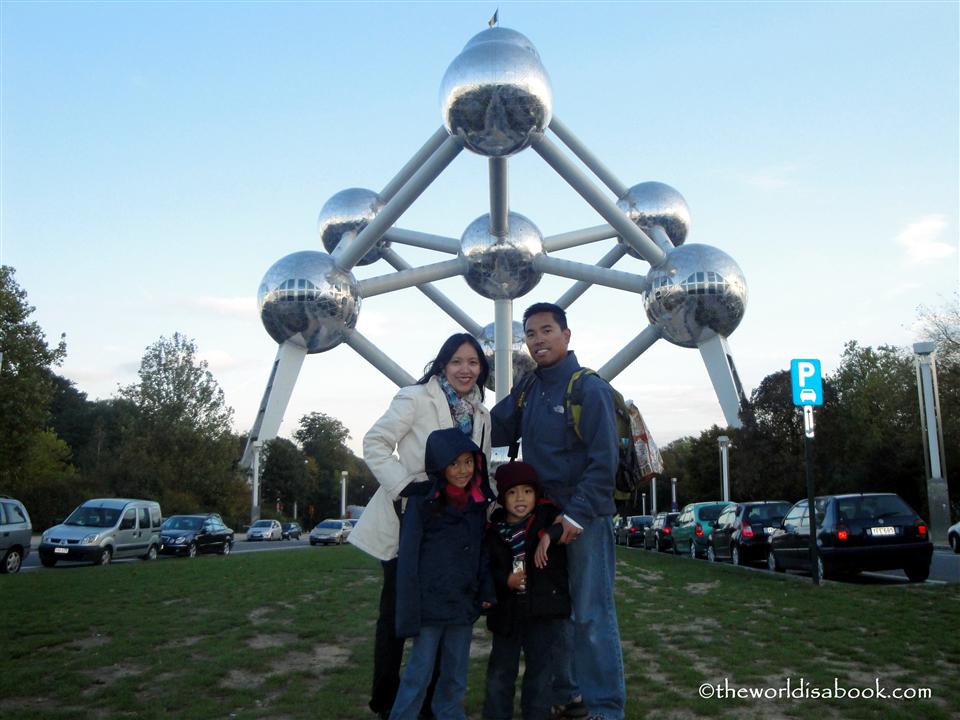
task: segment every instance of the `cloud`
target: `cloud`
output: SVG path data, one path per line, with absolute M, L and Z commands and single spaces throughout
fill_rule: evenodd
M 209 370 L 214 373 L 235 369 L 251 364 L 251 361 L 245 361 L 227 352 L 218 350 L 211 350 L 207 351 L 199 351 L 197 354 L 198 359 L 208 362 Z
M 949 257 L 956 252 L 956 248 L 947 242 L 941 241 L 939 238 L 948 223 L 946 216 L 941 214 L 933 214 L 925 216 L 910 224 L 896 236 L 896 242 L 904 248 L 907 262 L 911 264 L 926 264 Z
M 224 297 L 202 296 L 186 299 L 185 303 L 189 306 L 210 312 L 217 315 L 245 319 L 257 316 L 256 302 L 248 296 L 238 297 Z
M 740 176 L 740 179 L 749 185 L 765 190 L 780 190 L 793 184 L 792 176 L 799 168 L 794 164 L 786 164 L 777 167 L 762 169 L 750 174 Z

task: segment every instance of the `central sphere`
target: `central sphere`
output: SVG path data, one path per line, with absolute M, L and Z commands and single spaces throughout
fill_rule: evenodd
M 478 154 L 489 157 L 507 157 L 528 147 L 536 134 L 543 133 L 551 121 L 553 96 L 549 78 L 532 43 L 523 35 L 513 30 L 496 27 L 484 31 L 473 37 L 449 66 L 441 82 L 440 95 L 443 122 L 450 135 L 460 137 L 467 148 Z
M 518 321 L 512 321 L 511 352 L 513 371 L 513 383 L 516 384 L 519 379 L 536 369 L 536 364 L 526 345 L 523 324 Z M 495 379 L 495 322 L 484 327 L 478 339 L 490 366 L 490 372 L 486 384 L 486 388 L 496 392 Z
M 324 252 L 303 251 L 288 255 L 279 260 L 266 272 L 258 291 L 258 302 L 263 324 L 270 336 L 278 343 L 291 342 L 313 354 L 323 352 L 339 345 L 344 339 L 344 329 L 354 327 L 359 314 L 360 300 L 356 281 L 352 274 L 337 267 L 332 258 Z
M 727 337 L 736 329 L 743 317 L 747 301 L 747 286 L 742 272 L 733 259 L 723 252 L 711 246 L 696 244 L 686 244 L 671 251 L 663 264 L 651 270 L 648 276 L 651 288 L 644 293 L 645 308 L 649 321 L 659 328 L 663 337 L 672 343 L 682 347 L 692 348 L 718 334 Z
M 479 294 L 490 299 L 513 299 L 523 296 L 535 287 L 543 275 L 534 268 L 533 260 L 544 252 L 542 236 L 537 227 L 528 219 L 522 215 L 510 212 L 508 216 L 508 234 L 503 238 L 490 233 L 490 215 L 480 216 L 468 226 L 461 239 L 460 253 L 467 261 L 466 281 L 471 288 Z
M 321 208 L 318 219 L 318 232 L 324 247 L 328 253 L 332 253 L 342 240 L 352 241 L 382 209 L 383 203 L 376 192 L 362 188 L 349 188 L 334 194 Z M 382 239 L 358 261 L 358 265 L 370 264 L 380 259 L 380 248 L 387 244 Z

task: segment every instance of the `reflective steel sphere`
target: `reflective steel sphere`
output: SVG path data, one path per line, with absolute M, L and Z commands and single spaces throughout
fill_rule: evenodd
M 652 236 L 652 228 L 657 225 L 663 227 L 674 246 L 682 246 L 687 236 L 691 222 L 689 209 L 683 196 L 674 188 L 659 182 L 644 182 L 630 188 L 624 196 L 617 201 L 617 206 L 639 227 L 646 233 Z M 633 249 L 629 247 L 628 252 L 635 257 L 639 257 Z
M 524 331 L 522 323 L 518 321 L 513 321 L 512 327 L 511 353 L 513 369 L 513 380 L 514 384 L 526 374 L 536 369 L 536 363 L 530 355 L 526 345 Z M 491 323 L 483 328 L 482 332 L 478 339 L 490 366 L 490 373 L 485 385 L 489 390 L 496 391 L 495 380 L 495 324 Z
M 318 218 L 318 231 L 324 247 L 331 254 L 342 239 L 352 240 L 373 219 L 383 206 L 378 194 L 371 190 L 360 188 L 349 188 L 335 194 L 323 205 Z M 380 250 L 387 242 L 382 240 L 357 263 L 365 266 L 380 259 Z
M 522 34 L 506 28 L 491 28 L 480 33 L 471 39 L 449 66 L 441 83 L 440 98 L 444 125 L 450 134 L 462 138 L 466 147 L 477 154 L 489 157 L 504 157 L 517 153 L 530 145 L 534 135 L 547 129 L 552 116 L 552 91 L 549 78 L 532 43 Z
M 678 346 L 692 348 L 716 335 L 729 336 L 739 324 L 745 312 L 748 292 L 743 273 L 733 259 L 714 247 L 698 244 L 688 244 L 670 251 L 664 264 L 650 271 L 648 278 L 651 282 L 650 288 L 644 295 L 645 310 L 650 321 L 660 329 L 664 338 Z
M 543 253 L 542 235 L 536 226 L 524 216 L 510 212 L 508 218 L 508 233 L 506 237 L 498 237 L 490 233 L 490 216 L 485 215 L 478 218 L 469 225 L 462 236 L 460 253 L 469 263 L 466 280 L 470 287 L 482 296 L 492 299 L 513 299 L 523 296 L 536 286 L 543 274 L 533 268 L 533 259 Z
M 336 347 L 343 339 L 343 329 L 355 327 L 360 307 L 360 299 L 355 278 L 352 274 L 337 267 L 329 254 L 313 251 L 303 251 L 288 255 L 278 261 L 266 272 L 258 291 L 258 301 L 263 324 L 270 336 L 279 343 L 290 341 L 312 353 L 319 353 Z

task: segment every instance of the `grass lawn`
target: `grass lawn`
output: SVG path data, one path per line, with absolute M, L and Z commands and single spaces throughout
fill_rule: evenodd
M 94 567 L 59 568 L 0 577 L 0 718 L 101 718 L 374 719 L 366 708 L 380 577 L 379 564 L 349 546 Z M 628 694 L 627 718 L 769 718 L 957 718 L 960 711 L 960 586 L 859 585 L 832 583 L 814 589 L 808 579 L 744 572 L 734 568 L 618 548 L 617 594 Z M 697 691 L 702 682 L 746 688 L 784 688 L 789 676 L 795 689 L 801 681 L 822 688 L 875 688 L 931 688 L 930 700 L 703 699 Z M 475 627 L 467 707 L 470 718 L 479 718 L 489 637 L 481 620 Z

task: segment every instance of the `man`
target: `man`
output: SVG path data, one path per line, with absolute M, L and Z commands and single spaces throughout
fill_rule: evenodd
M 615 551 L 610 518 L 616 510 L 613 497 L 618 456 L 618 441 L 613 400 L 608 384 L 594 375 L 581 376 L 583 396 L 579 425 L 582 441 L 566 418 L 565 397 L 570 378 L 581 366 L 568 347 L 571 335 L 563 309 L 551 303 L 538 303 L 529 307 L 523 315 L 526 344 L 536 363 L 535 379 L 524 394 L 522 409 L 517 408 L 519 385 L 491 410 L 493 445 L 505 446 L 521 436 L 524 460 L 535 468 L 548 498 L 561 508 L 562 542 L 567 545 L 571 600 L 573 608 L 571 642 L 574 680 L 593 719 L 623 720 L 625 696 L 623 663 L 614 599 Z M 559 717 L 575 717 L 579 703 L 570 703 L 567 714 Z

